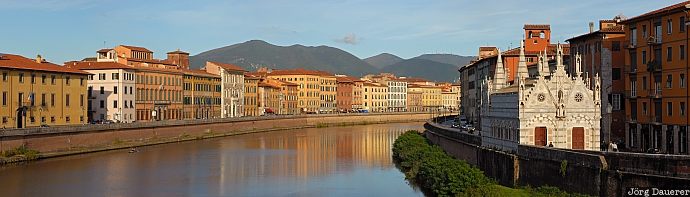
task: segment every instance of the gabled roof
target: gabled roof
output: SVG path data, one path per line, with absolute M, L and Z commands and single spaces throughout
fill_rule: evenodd
M 119 45 L 121 46 L 128 49 L 135 51 L 147 52 L 151 52 L 151 53 L 153 52 L 143 47 L 133 46 L 123 45 Z
M 67 67 L 73 68 L 81 70 L 98 70 L 117 69 L 129 69 L 134 70 L 134 68 L 120 63 L 114 62 L 102 62 L 80 61 L 73 61 L 71 62 L 66 62 L 65 65 Z
M 25 70 L 31 70 L 42 71 L 63 73 L 84 74 L 90 74 L 90 73 L 76 69 L 57 65 L 52 63 L 46 62 L 38 63 L 37 61 L 17 55 L 7 54 L 0 54 L 0 68 L 20 69 Z
M 175 50 L 177 51 L 168 52 L 167 54 L 182 54 L 189 55 L 189 53 L 187 52 L 182 51 L 179 49 Z
M 231 64 L 217 62 L 213 62 L 209 61 L 210 62 L 207 62 L 218 66 L 226 70 L 230 70 L 237 71 L 245 72 L 247 71 L 238 66 Z

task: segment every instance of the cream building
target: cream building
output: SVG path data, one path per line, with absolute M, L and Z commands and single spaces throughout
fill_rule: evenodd
M 206 72 L 217 75 L 220 75 L 221 81 L 221 118 L 242 117 L 245 111 L 244 106 L 244 80 L 245 82 L 244 76 L 245 70 L 235 65 L 213 62 L 207 62 L 205 68 Z
M 508 86 L 506 82 L 506 73 L 502 62 L 499 56 L 494 76 L 492 80 L 485 79 L 482 85 L 482 90 L 489 90 L 482 93 L 481 104 L 481 118 L 480 122 L 482 130 L 483 146 L 509 150 L 516 150 L 518 144 L 544 146 L 551 144 L 557 148 L 595 150 L 600 150 L 600 123 L 601 117 L 600 104 L 600 79 L 597 75 L 590 81 L 587 77 L 582 75 L 579 53 L 576 57 L 575 75 L 567 74 L 563 62 L 563 52 L 561 46 L 557 47 L 556 64 L 556 70 L 552 73 L 548 67 L 548 61 L 543 55 L 539 56 L 537 64 L 539 73 L 530 79 L 524 55 L 524 42 L 520 49 L 520 56 L 516 75 L 517 83 Z
M 365 82 L 363 84 L 363 109 L 367 110 L 370 112 L 385 112 L 388 108 L 388 86 L 377 83 Z
M 88 72 L 92 74 L 88 80 L 88 115 L 91 120 L 99 121 L 110 120 L 114 122 L 129 123 L 136 121 L 136 111 L 135 107 L 136 93 L 135 89 L 136 79 L 136 69 L 116 62 L 67 62 L 66 66 Z

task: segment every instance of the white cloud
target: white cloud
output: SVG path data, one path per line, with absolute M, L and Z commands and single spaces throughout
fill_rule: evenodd
M 342 38 L 334 40 L 337 42 L 354 45 L 358 44 L 360 40 L 354 33 L 350 33 Z

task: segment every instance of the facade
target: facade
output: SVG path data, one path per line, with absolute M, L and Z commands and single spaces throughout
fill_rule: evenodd
M 460 84 L 456 83 L 453 83 L 451 87 L 451 93 L 452 91 L 455 95 L 455 110 L 460 110 L 461 108 L 461 92 L 462 88 Z
M 135 122 L 137 117 L 135 107 L 136 93 L 135 84 L 136 70 L 125 65 L 114 62 L 67 62 L 65 66 L 81 70 L 91 74 L 88 79 L 88 102 L 87 106 L 88 110 L 88 121 L 101 121 L 108 120 L 119 123 L 128 123 Z
M 408 87 L 407 97 L 407 101 L 406 102 L 408 111 L 413 112 L 420 112 L 424 111 L 423 104 L 423 100 L 422 98 L 423 94 L 423 90 L 419 85 L 411 84 Z
M 481 93 L 486 91 L 481 89 L 481 84 L 483 80 L 492 77 L 497 63 L 498 51 L 497 47 L 479 47 L 479 59 L 472 61 L 467 65 L 463 66 L 459 69 L 460 75 L 459 79 L 462 87 L 461 94 L 463 106 L 462 112 L 466 116 L 468 121 L 478 123 L 480 118 Z M 538 72 L 536 63 L 540 55 L 546 53 L 545 59 L 550 60 L 549 68 L 554 71 L 555 62 L 550 62 L 555 59 L 557 45 L 550 42 L 551 31 L 550 25 L 540 24 L 525 24 L 523 28 L 525 45 L 524 52 L 529 74 L 534 77 Z M 507 83 L 513 84 L 515 79 L 514 77 L 517 72 L 517 68 L 519 61 L 520 47 L 501 52 L 501 56 L 507 76 Z M 570 57 L 569 46 L 560 44 L 564 51 L 563 62 L 568 66 Z
M 626 120 L 625 147 L 632 151 L 643 152 L 658 152 L 672 154 L 688 154 L 689 144 L 688 126 L 690 119 L 687 113 L 687 106 L 690 102 L 690 96 L 687 84 L 687 79 L 690 67 L 688 61 L 688 30 L 686 24 L 688 17 L 687 1 L 676 4 L 621 21 L 625 31 L 626 41 L 624 45 L 626 49 L 625 56 L 625 80 L 626 100 L 625 104 Z
M 420 88 L 422 92 L 422 105 L 424 109 L 424 111 L 436 111 L 442 108 L 442 87 L 425 85 L 421 85 Z
M 80 70 L 50 63 L 44 60 L 39 56 L 34 60 L 17 55 L 7 54 L 0 54 L 0 71 L 1 75 L 0 84 L 1 101 L 0 108 L 0 128 L 15 128 L 38 127 L 44 125 L 49 126 L 87 124 L 87 89 L 88 83 L 87 78 L 91 74 Z
M 388 108 L 388 86 L 377 83 L 367 82 L 363 82 L 363 105 L 364 103 L 363 109 L 372 112 L 385 112 Z
M 496 71 L 491 80 L 487 79 L 481 84 L 487 91 L 482 93 L 481 123 L 482 133 L 482 146 L 515 151 L 518 144 L 542 146 L 552 145 L 557 148 L 595 150 L 600 150 L 600 129 L 601 109 L 600 90 L 601 86 L 599 77 L 595 75 L 591 80 L 583 75 L 580 55 L 576 56 L 574 71 L 574 75 L 567 74 L 565 65 L 563 61 L 563 51 L 558 47 L 556 59 L 556 68 L 553 73 L 547 68 L 548 61 L 541 56 L 537 65 L 540 72 L 535 76 L 530 77 L 524 52 L 520 50 L 520 59 L 515 78 L 517 80 L 515 84 L 508 84 L 505 70 L 501 61 L 497 62 Z M 546 76 L 540 73 L 550 73 Z
M 456 110 L 457 105 L 456 98 L 457 100 L 456 93 L 454 93 L 449 89 L 442 89 L 441 95 L 442 99 L 442 108 L 445 110 L 452 111 Z
M 299 91 L 298 89 L 299 85 L 297 84 L 284 81 L 277 81 L 280 85 L 281 89 L 280 110 L 277 114 L 283 114 L 292 115 L 301 114 L 298 106 L 298 97 Z
M 388 111 L 395 112 L 402 112 L 407 111 L 406 107 L 407 97 L 407 88 L 408 84 L 404 81 L 399 81 L 394 79 L 387 81 L 388 91 Z
M 349 112 L 353 111 L 354 92 L 355 82 L 350 78 L 346 76 L 337 76 L 337 95 L 336 99 L 337 103 L 337 107 L 339 112 Z
M 265 75 L 269 78 L 299 84 L 298 106 L 302 113 L 317 113 L 321 110 L 322 98 L 321 96 L 322 92 L 321 86 L 323 73 L 324 72 L 300 69 L 296 69 L 292 70 L 281 70 L 265 71 Z M 326 93 L 333 98 L 333 109 L 335 109 L 335 95 L 337 94 L 336 89 L 337 84 L 335 81 L 335 77 L 329 80 L 333 81 L 333 85 L 327 85 L 333 90 Z M 324 104 L 326 104 L 327 99 L 324 99 Z M 258 71 L 261 73 L 264 71 Z
M 274 82 L 266 79 L 262 79 L 258 84 L 258 101 L 259 115 L 278 114 L 281 107 L 281 100 L 282 96 L 281 91 L 281 86 Z
M 590 32 L 585 34 L 574 37 L 567 40 L 570 44 L 570 55 L 581 54 L 583 72 L 590 80 L 597 75 L 601 77 L 601 84 L 603 88 L 601 90 L 602 99 L 601 111 L 604 112 L 601 122 L 601 136 L 603 145 L 611 141 L 623 144 L 625 140 L 625 110 L 624 106 L 625 86 L 623 75 L 625 60 L 625 52 L 623 44 L 626 38 L 623 26 L 618 24 L 622 18 L 618 16 L 611 20 L 599 20 L 599 30 L 594 31 L 593 23 L 590 23 Z M 575 62 L 571 62 L 571 67 L 574 67 Z
M 319 113 L 333 113 L 337 112 L 337 99 L 336 101 L 337 93 L 337 85 L 338 87 L 336 76 L 329 73 L 319 71 L 320 73 L 320 104 Z
M 183 104 L 184 106 L 183 119 L 204 119 L 221 118 L 221 98 L 222 86 L 221 88 L 222 81 L 220 76 L 209 73 L 204 70 L 196 70 L 180 69 L 183 73 Z
M 221 76 L 221 102 L 220 106 L 221 110 L 220 118 L 225 118 L 240 117 L 244 116 L 244 76 L 245 70 L 235 65 L 215 62 L 206 62 L 205 71 L 212 74 Z
M 260 79 L 259 77 L 245 74 L 244 77 L 244 116 L 260 116 L 259 109 L 259 96 L 258 91 L 259 87 L 258 86 Z

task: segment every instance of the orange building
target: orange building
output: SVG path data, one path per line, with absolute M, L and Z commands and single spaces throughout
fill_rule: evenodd
M 244 116 L 259 116 L 259 96 L 258 91 L 259 87 L 258 86 L 260 79 L 260 77 L 255 76 L 245 73 L 244 76 Z
M 590 22 L 590 32 L 585 34 L 574 37 L 567 40 L 570 44 L 570 50 L 571 56 L 581 55 L 581 66 L 583 67 L 584 75 L 592 79 L 597 75 L 601 77 L 601 100 L 602 104 L 601 107 L 602 115 L 600 135 L 604 148 L 608 141 L 620 142 L 624 142 L 625 138 L 625 111 L 624 106 L 625 84 L 622 76 L 625 62 L 625 56 L 623 44 L 626 38 L 623 26 L 618 24 L 622 19 L 618 16 L 611 20 L 599 20 L 599 30 L 594 31 L 594 24 Z M 574 68 L 574 60 L 570 65 Z
M 687 48 L 689 44 L 687 23 L 690 0 L 673 5 L 630 18 L 621 22 L 625 27 L 626 41 L 624 45 L 627 50 L 625 54 L 625 68 L 626 112 L 626 147 L 634 151 L 649 152 L 659 152 L 673 154 L 688 154 L 689 145 L 688 128 L 690 117 L 687 113 L 687 106 L 690 102 L 690 91 L 687 86 L 687 79 L 690 68 L 688 61 L 688 53 Z
M 353 98 L 355 82 L 352 78 L 345 76 L 337 76 L 337 93 L 336 97 L 337 103 L 337 107 L 339 112 L 351 112 L 353 109 Z

